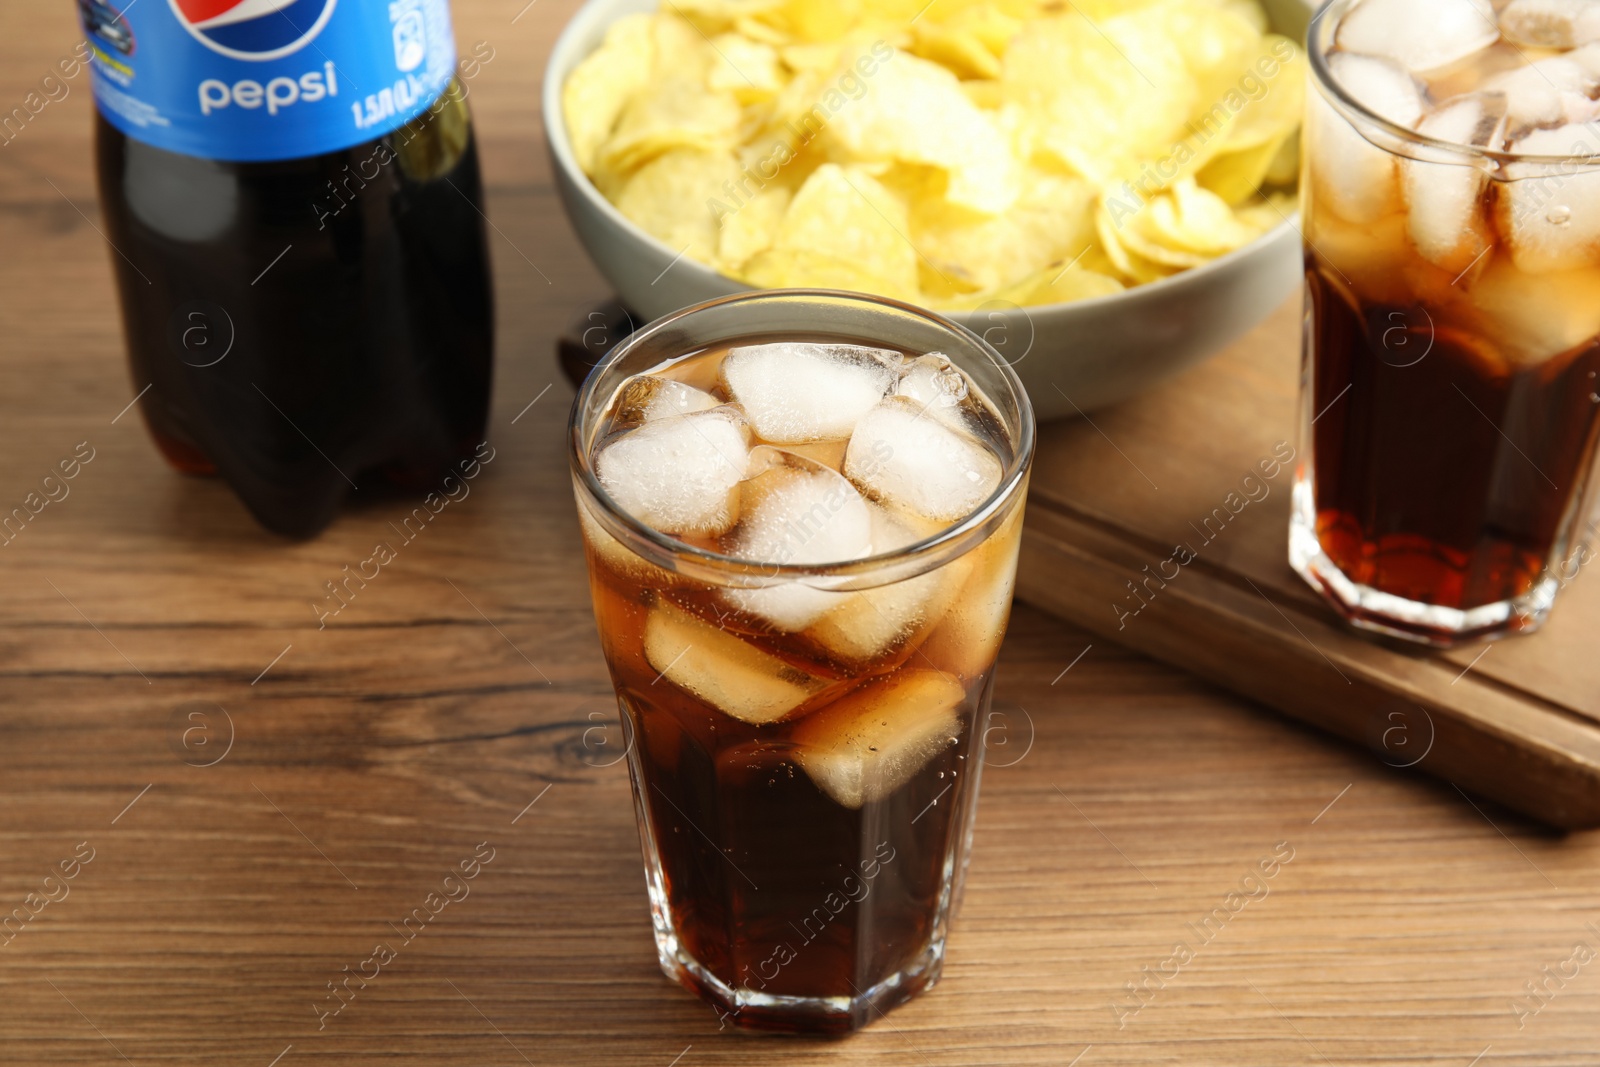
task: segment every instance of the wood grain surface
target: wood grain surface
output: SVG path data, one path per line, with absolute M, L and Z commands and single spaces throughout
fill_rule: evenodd
M 467 500 L 453 505 L 324 631 L 314 621 L 321 583 L 366 555 L 405 501 L 357 505 L 318 541 L 289 545 L 260 532 L 223 486 L 169 473 L 126 406 L 131 401 L 88 159 L 89 99 L 82 79 L 0 151 L 0 495 L 17 501 L 85 440 L 96 457 L 0 558 L 0 913 L 55 895 L 0 951 L 0 1063 L 11 1065 L 398 1063 L 528 1065 L 872 1064 L 1591 1065 L 1600 1057 L 1600 963 L 1577 963 L 1576 945 L 1600 948 L 1596 837 L 1555 837 L 1500 809 L 1293 723 L 1022 607 L 1004 656 L 973 864 L 939 988 L 846 1041 L 719 1034 L 714 1014 L 662 978 L 655 964 L 626 777 L 616 758 L 615 711 L 593 631 L 561 445 L 568 390 L 550 358 L 553 336 L 605 291 L 560 216 L 539 140 L 536 79 L 572 0 L 456 0 L 458 41 L 496 49 L 472 91 L 486 150 L 502 326 L 491 463 Z M 20 102 L 76 37 L 69 2 L 0 5 L 0 111 Z M 330 983 L 343 979 L 484 842 L 494 855 L 473 882 L 320 1029 Z
M 1290 567 L 1287 556 L 1290 497 L 1298 457 L 1296 431 L 1301 311 L 1297 297 L 1210 363 L 1116 410 L 1044 428 L 1035 468 L 1020 596 L 1070 621 L 1372 748 L 1385 761 L 1432 773 L 1563 829 L 1600 827 L 1600 659 L 1593 655 L 1600 618 L 1600 584 L 1578 562 L 1589 558 L 1574 552 L 1551 620 L 1536 634 L 1438 652 L 1405 641 L 1379 640 L 1352 631 Z

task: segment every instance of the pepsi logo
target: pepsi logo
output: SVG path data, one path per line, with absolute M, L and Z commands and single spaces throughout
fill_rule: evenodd
M 277 59 L 294 53 L 310 43 L 322 30 L 333 13 L 337 0 L 168 0 L 173 12 L 189 33 L 211 50 L 235 59 L 258 61 Z

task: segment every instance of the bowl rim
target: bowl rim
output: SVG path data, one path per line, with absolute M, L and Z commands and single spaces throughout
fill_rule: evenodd
M 548 57 L 542 83 L 542 105 L 544 136 L 550 154 L 568 182 L 583 198 L 623 232 L 670 259 L 702 273 L 707 281 L 740 287 L 736 292 L 770 291 L 730 277 L 675 250 L 626 217 L 596 186 L 575 160 L 565 122 L 563 102 L 566 77 L 588 54 L 558 64 L 577 48 L 577 35 L 592 28 L 606 29 L 628 12 L 609 13 L 626 3 L 646 11 L 640 0 L 585 0 L 561 30 Z M 1127 287 L 1118 292 L 1074 301 L 1015 306 L 1025 314 L 1051 315 L 1075 311 L 1114 311 L 1125 306 L 1160 300 L 1165 294 L 1205 285 L 1216 275 L 1228 272 L 1244 260 L 1286 237 L 1291 230 L 1303 240 L 1298 208 L 1279 223 L 1245 245 L 1205 263 L 1155 281 Z M 983 313 L 933 308 L 928 309 L 959 322 Z

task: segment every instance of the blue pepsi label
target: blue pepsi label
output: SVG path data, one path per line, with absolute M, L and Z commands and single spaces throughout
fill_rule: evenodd
M 84 30 L 92 49 L 91 66 L 96 103 L 106 120 L 130 137 L 167 150 L 210 159 L 243 162 L 290 159 L 318 155 L 369 142 L 420 116 L 447 88 L 457 60 L 447 0 L 128 0 L 77 0 Z

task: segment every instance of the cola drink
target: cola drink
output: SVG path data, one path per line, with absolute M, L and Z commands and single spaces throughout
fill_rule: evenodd
M 1585 30 L 1582 4 L 1546 12 L 1531 0 L 1492 6 L 1472 0 L 1341 0 L 1319 13 L 1311 37 L 1315 82 L 1307 117 L 1304 195 L 1308 329 L 1302 426 L 1308 460 L 1296 485 L 1290 559 L 1303 576 L 1356 625 L 1438 645 L 1532 630 L 1544 620 L 1562 582 L 1557 570 L 1581 545 L 1583 520 L 1595 507 L 1595 452 L 1600 436 L 1600 141 L 1600 42 L 1600 24 Z
M 757 1029 L 840 1032 L 859 1027 L 935 982 L 968 850 L 984 749 L 984 721 L 1015 577 L 1031 431 L 1026 411 L 994 402 L 950 356 L 899 346 L 877 335 L 731 339 L 655 364 L 654 328 L 628 341 L 594 376 L 578 403 L 578 494 L 598 627 L 630 736 L 629 755 L 661 963 L 667 974 L 714 1004 L 724 1024 Z
M 478 154 L 445 0 L 336 4 L 334 0 L 181 0 L 114 7 L 100 0 L 83 0 L 79 6 L 92 51 L 99 188 L 138 405 L 159 450 L 179 471 L 222 475 L 263 526 L 289 536 L 310 536 L 328 524 L 350 492 L 428 488 L 482 439 L 490 388 L 493 322 Z M 470 61 L 473 73 L 487 58 L 481 50 Z

